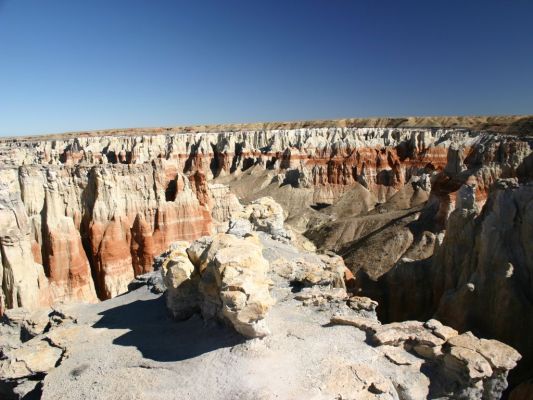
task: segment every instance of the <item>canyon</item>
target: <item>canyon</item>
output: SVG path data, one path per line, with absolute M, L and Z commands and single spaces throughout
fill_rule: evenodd
M 220 314 L 211 297 L 197 294 L 203 290 L 233 304 L 240 295 L 219 292 L 191 271 L 204 271 L 191 255 L 189 244 L 207 236 L 236 247 L 236 253 L 255 257 L 280 243 L 291 243 L 300 250 L 314 255 L 312 265 L 331 265 L 340 255 L 343 264 L 338 280 L 329 279 L 327 285 L 345 290 L 352 296 L 376 300 L 379 320 L 384 324 L 438 320 L 459 332 L 504 342 L 522 354 L 517 366 L 508 377 L 516 400 L 533 377 L 533 346 L 528 338 L 533 329 L 533 117 L 527 117 L 366 119 L 293 123 L 120 130 L 0 139 L 0 315 L 14 312 L 10 309 L 38 310 L 63 304 L 92 303 L 94 308 L 121 295 L 129 296 L 134 279 L 151 274 L 165 257 L 186 268 L 168 276 L 167 291 L 188 302 L 167 304 L 174 317 L 200 312 L 205 318 Z M 264 329 L 243 322 L 242 316 L 264 306 L 263 319 L 270 308 L 268 286 L 255 285 L 246 298 L 258 298 L 251 306 L 222 318 L 244 336 L 263 336 Z M 254 249 L 216 235 L 249 233 L 250 229 L 273 236 Z M 276 269 L 272 259 L 258 264 L 240 260 L 246 265 L 262 265 L 259 274 Z M 183 273 L 187 274 L 187 290 L 178 295 Z M 170 247 L 180 253 L 161 258 Z M 416 335 L 425 335 L 423 326 L 417 324 Z M 301 285 L 301 280 L 292 277 L 287 284 Z M 368 335 L 378 335 L 379 330 L 364 329 Z M 432 362 L 441 363 L 436 355 Z

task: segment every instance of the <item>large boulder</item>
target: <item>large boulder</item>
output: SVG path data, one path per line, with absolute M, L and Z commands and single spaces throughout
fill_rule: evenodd
M 178 319 L 189 318 L 195 311 L 200 311 L 205 319 L 217 318 L 226 322 L 238 332 L 247 337 L 262 337 L 268 335 L 269 331 L 263 320 L 274 302 L 269 293 L 269 280 L 267 276 L 269 264 L 262 255 L 262 247 L 257 237 L 252 235 L 242 238 L 227 234 L 219 234 L 210 239 L 202 238 L 194 242 L 189 247 L 185 242 L 170 255 L 161 270 L 164 278 L 164 283 L 167 288 L 166 297 L 167 306 L 174 317 Z

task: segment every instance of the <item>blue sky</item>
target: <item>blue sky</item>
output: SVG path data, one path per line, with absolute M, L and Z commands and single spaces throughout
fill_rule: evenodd
M 362 116 L 509 114 L 533 113 L 533 1 L 419 0 L 300 0 L 188 0 L 0 0 L 0 136 L 109 128 L 177 125 L 186 124 L 337 118 Z

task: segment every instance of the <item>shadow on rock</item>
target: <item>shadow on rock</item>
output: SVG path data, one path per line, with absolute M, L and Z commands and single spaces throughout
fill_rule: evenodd
M 185 321 L 175 322 L 167 314 L 163 295 L 155 299 L 143 301 L 139 300 L 100 312 L 102 318 L 92 326 L 96 328 L 119 329 L 129 329 L 130 331 L 112 340 L 115 345 L 136 347 L 145 358 L 161 362 L 171 362 L 189 359 L 225 347 L 231 347 L 244 342 L 243 338 L 229 328 L 212 321 L 206 322 L 198 314 Z

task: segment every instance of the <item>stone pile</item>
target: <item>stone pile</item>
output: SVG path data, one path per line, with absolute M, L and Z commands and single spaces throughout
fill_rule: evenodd
M 0 398 L 15 399 L 30 398 L 32 392 L 38 392 L 39 385 L 48 372 L 60 364 L 62 359 L 68 356 L 66 345 L 68 338 L 77 328 L 77 320 L 68 315 L 66 309 L 42 309 L 31 312 L 21 307 L 6 311 L 0 326 Z
M 432 369 L 435 375 L 435 382 L 431 394 L 436 398 L 485 399 L 500 399 L 507 386 L 507 376 L 521 358 L 520 354 L 511 347 L 495 340 L 479 339 L 470 332 L 460 334 L 454 329 L 446 326 L 434 319 L 425 322 L 413 321 L 396 322 L 382 325 L 376 319 L 337 315 L 331 318 L 332 324 L 351 325 L 368 333 L 370 342 L 379 349 L 383 349 L 391 361 L 398 364 L 405 364 L 402 358 L 402 350 L 414 355 L 421 360 L 420 364 Z

